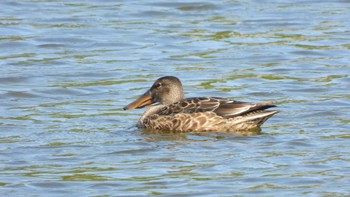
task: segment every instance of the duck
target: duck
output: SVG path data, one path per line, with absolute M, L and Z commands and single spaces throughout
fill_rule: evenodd
M 276 106 L 274 101 L 269 101 L 256 103 L 237 101 L 219 97 L 197 97 L 185 98 L 183 87 L 181 81 L 176 76 L 165 76 L 156 80 L 150 88 L 142 95 L 137 99 L 124 107 L 124 110 L 138 109 L 150 106 L 143 114 L 137 123 L 137 127 L 144 129 L 148 129 L 157 131 L 181 133 L 192 132 L 229 132 L 246 135 L 259 134 L 261 131 L 261 125 L 267 120 L 275 114 L 279 112 L 278 110 L 266 110 Z

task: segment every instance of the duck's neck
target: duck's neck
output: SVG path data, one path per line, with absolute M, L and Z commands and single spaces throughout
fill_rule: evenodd
M 150 116 L 157 113 L 160 109 L 164 107 L 166 105 L 155 105 L 157 106 L 152 106 L 144 112 L 139 121 L 138 126 L 142 126 L 143 125 L 143 121 Z

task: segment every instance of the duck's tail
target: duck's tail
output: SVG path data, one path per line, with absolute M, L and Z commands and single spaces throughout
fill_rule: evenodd
M 250 122 L 254 124 L 255 124 L 260 127 L 262 124 L 275 114 L 280 112 L 277 110 L 265 110 L 263 111 L 255 111 L 250 113 L 245 116 L 245 121 Z
M 259 128 L 260 130 L 260 126 L 271 117 L 275 114 L 279 112 L 278 110 L 256 110 L 239 117 L 233 118 L 232 124 L 235 125 L 238 129 L 239 130 L 246 130 Z

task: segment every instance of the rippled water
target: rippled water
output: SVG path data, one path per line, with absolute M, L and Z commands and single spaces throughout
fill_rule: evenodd
M 0 7 L 0 195 L 15 196 L 137 196 L 141 195 L 212 196 L 252 195 L 267 196 L 303 195 L 314 196 L 350 195 L 350 151 L 349 147 L 350 81 L 350 44 L 349 1 L 236 1 L 95 1 L 91 0 L 81 1 L 31 0 L 22 1 L 2 0 Z M 246 137 L 229 134 L 208 133 L 204 134 L 145 134 L 134 126 L 144 110 L 123 111 L 122 107 L 144 92 L 156 78 L 165 75 L 175 75 L 182 79 L 188 96 L 217 96 L 252 102 L 272 100 L 278 101 L 281 112 L 264 124 L 262 135 Z

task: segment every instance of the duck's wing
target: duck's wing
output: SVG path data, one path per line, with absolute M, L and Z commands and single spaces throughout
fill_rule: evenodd
M 213 111 L 219 107 L 220 103 L 220 99 L 216 98 L 206 97 L 197 97 L 193 98 L 188 98 L 183 100 L 164 107 L 158 111 L 157 115 L 172 115 L 180 113 L 192 113 L 209 111 Z
M 246 114 L 251 112 L 260 110 L 264 110 L 271 107 L 275 107 L 274 102 L 270 101 L 269 102 L 253 103 L 243 102 L 230 100 L 222 98 L 214 97 L 198 97 L 194 98 L 188 98 L 176 103 L 164 107 L 157 113 L 160 115 L 171 115 L 179 113 L 191 113 L 211 111 L 215 113 L 220 116 L 229 118 L 232 117 Z
M 253 103 L 236 101 L 232 101 L 222 104 L 216 109 L 214 111 L 217 115 L 229 118 L 237 116 L 240 116 L 245 115 L 252 112 L 261 111 L 272 107 L 276 107 L 277 106 L 273 104 L 276 102 L 270 101 L 257 103 Z

